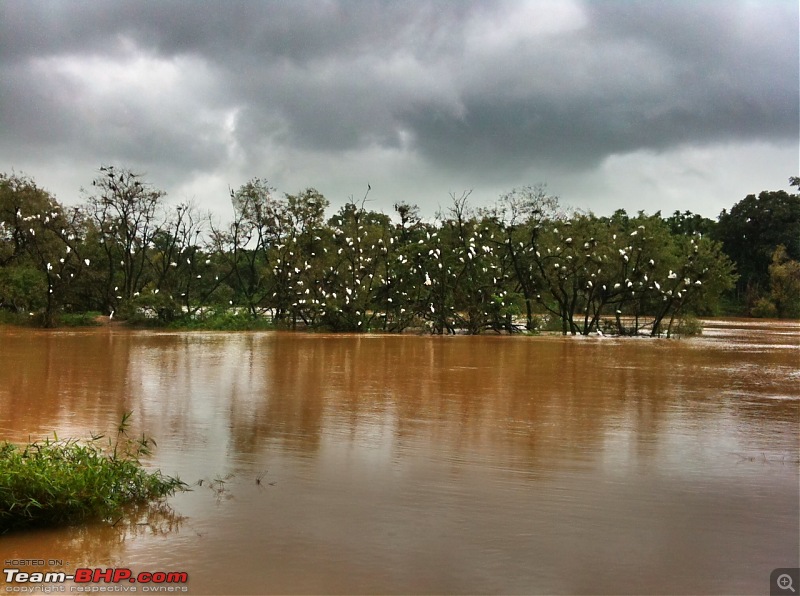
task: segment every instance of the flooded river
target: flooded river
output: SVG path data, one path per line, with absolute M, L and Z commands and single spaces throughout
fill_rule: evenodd
M 78 436 L 114 429 L 123 412 L 132 410 L 134 430 L 155 437 L 159 447 L 147 463 L 192 484 L 194 490 L 168 499 L 168 508 L 133 512 L 116 523 L 0 535 L 0 553 L 5 561 L 43 558 L 45 566 L 19 567 L 31 571 L 118 567 L 138 572 L 187 572 L 189 593 L 767 593 L 771 569 L 799 565 L 800 324 L 784 322 L 716 321 L 699 338 L 686 340 L 537 337 L 460 337 L 372 336 L 273 333 L 178 333 L 133 331 L 114 327 L 73 331 L 42 331 L 0 327 L 0 439 L 19 441 L 51 435 Z M 144 583 L 115 586 L 143 591 Z

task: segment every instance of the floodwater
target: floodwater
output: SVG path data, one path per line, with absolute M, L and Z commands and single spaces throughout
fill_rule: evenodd
M 0 535 L 0 553 L 7 569 L 17 559 L 44 559 L 45 565 L 18 567 L 30 571 L 117 567 L 139 572 L 187 572 L 189 594 L 226 593 L 768 593 L 771 569 L 799 565 L 800 326 L 797 322 L 710 321 L 702 338 L 681 340 L 627 338 L 362 336 L 278 333 L 178 333 L 133 331 L 114 327 L 73 331 L 39 331 L 0 327 L 0 439 L 19 441 L 47 436 L 81 436 L 114 429 L 123 412 L 132 410 L 134 433 L 147 432 L 159 445 L 147 463 L 194 485 L 192 491 L 169 498 L 167 507 L 134 511 L 116 522 Z M 110 587 L 143 591 L 147 584 L 121 583 Z

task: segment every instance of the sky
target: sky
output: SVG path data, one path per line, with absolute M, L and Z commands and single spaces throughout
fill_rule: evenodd
M 387 214 L 398 200 L 417 205 L 428 220 L 467 190 L 473 207 L 489 206 L 513 187 L 542 184 L 565 205 L 603 215 L 620 208 L 665 213 L 688 210 L 713 218 L 748 194 L 788 188 L 788 177 L 800 174 L 800 63 L 797 0 L 624 0 L 278 1 L 0 0 L 0 172 L 25 173 L 67 205 L 80 203 L 102 164 L 137 171 L 175 203 L 189 200 L 223 220 L 232 218 L 229 192 L 255 177 L 267 180 L 279 195 L 314 187 L 331 200 L 331 213 L 350 199 Z

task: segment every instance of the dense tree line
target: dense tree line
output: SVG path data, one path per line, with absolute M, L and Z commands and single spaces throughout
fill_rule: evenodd
M 468 193 L 451 196 L 451 204 L 431 221 L 423 221 L 415 204 L 398 203 L 392 216 L 366 209 L 367 200 L 350 201 L 328 218 L 329 201 L 312 187 L 294 195 L 279 195 L 265 180 L 253 179 L 230 193 L 234 218 L 222 226 L 188 202 L 170 206 L 162 192 L 128 169 L 102 166 L 80 206 L 67 208 L 25 176 L 0 174 L 0 307 L 8 311 L 35 314 L 44 325 L 55 325 L 61 313 L 97 311 L 123 318 L 152 317 L 163 323 L 233 312 L 255 319 L 268 317 L 280 326 L 329 329 L 335 331 L 398 331 L 422 327 L 434 333 L 535 330 L 545 318 L 556 322 L 563 333 L 669 334 L 684 315 L 716 312 L 724 296 L 750 296 L 752 307 L 768 314 L 796 317 L 798 277 L 800 197 L 780 191 L 747 198 L 714 221 L 688 212 L 666 216 L 618 211 L 608 218 L 566 209 L 541 187 L 522 187 L 505 194 L 490 208 L 472 208 Z

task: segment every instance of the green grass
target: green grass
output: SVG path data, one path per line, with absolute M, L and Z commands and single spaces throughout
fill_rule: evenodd
M 18 313 L 9 311 L 4 309 L 0 309 L 0 324 L 19 326 L 32 326 L 39 320 L 34 316 L 32 316 L 28 313 Z
M 272 330 L 276 328 L 271 321 L 266 318 L 254 318 L 246 314 L 238 314 L 224 311 L 210 313 L 195 318 L 183 317 L 172 322 L 168 325 L 168 329 L 183 330 L 237 331 L 262 330 Z
M 97 326 L 101 324 L 95 319 L 102 314 L 99 312 L 86 312 L 84 313 L 61 313 L 57 318 L 57 324 L 61 327 L 74 327 Z
M 150 453 L 155 441 L 146 437 L 131 439 L 127 433 L 130 413 L 125 413 L 118 428 L 115 440 L 104 441 L 104 435 L 96 435 L 87 440 L 59 440 L 57 436 L 20 446 L 6 442 L 0 445 L 0 533 L 19 528 L 77 523 L 82 521 L 109 519 L 127 505 L 154 501 L 186 489 L 187 485 L 178 479 L 162 475 L 160 471 L 148 472 L 138 459 Z

